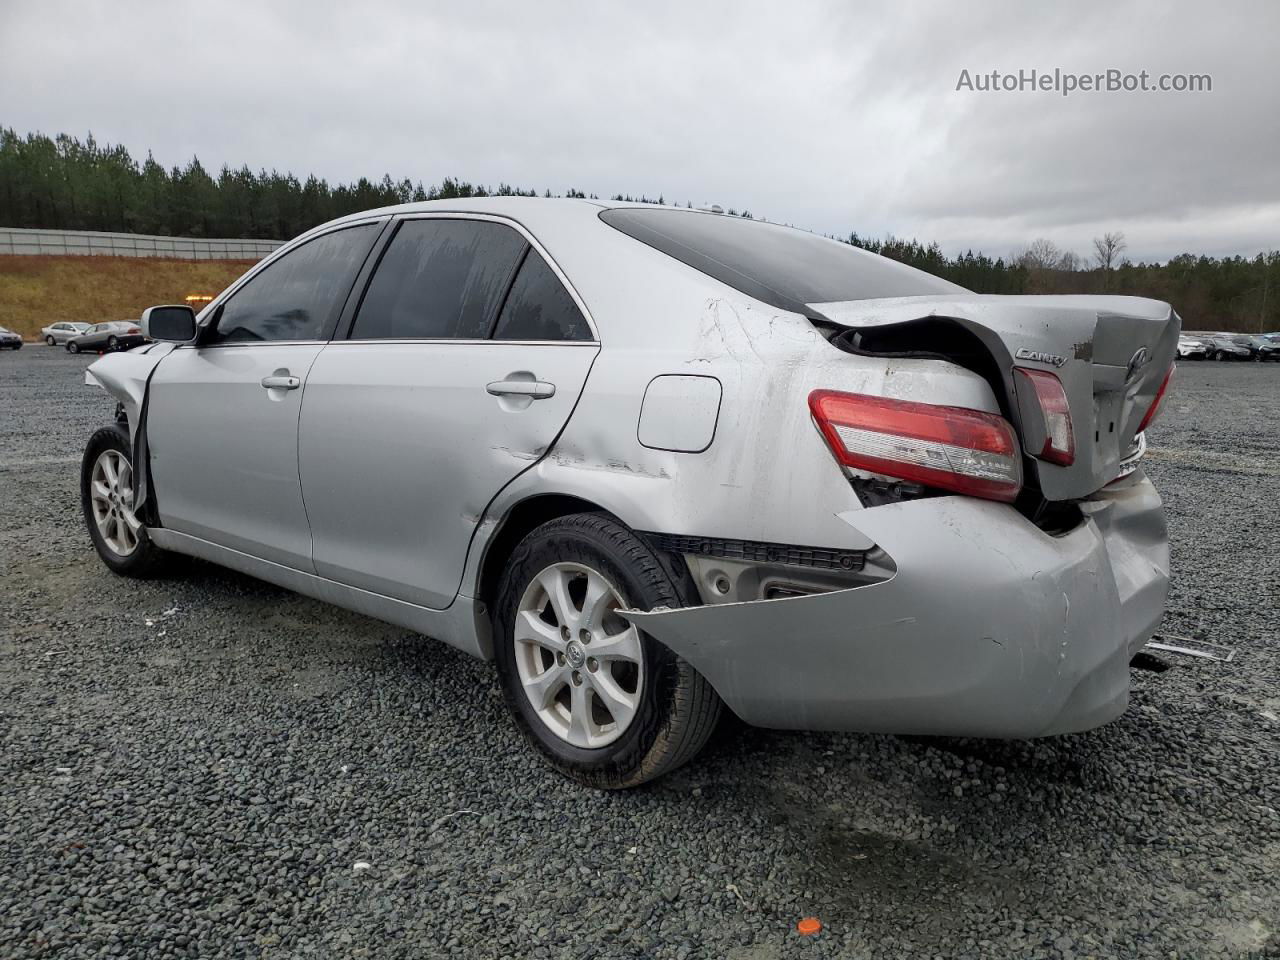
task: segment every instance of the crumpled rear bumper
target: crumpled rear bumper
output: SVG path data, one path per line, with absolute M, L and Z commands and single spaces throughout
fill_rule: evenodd
M 838 517 L 868 535 L 893 559 L 898 571 L 884 582 L 811 596 L 624 614 L 699 670 L 744 721 L 766 727 L 1021 738 L 1085 730 L 1112 720 L 1125 710 L 1129 695 L 1129 660 L 1150 638 L 1163 613 L 1168 581 L 1168 547 L 1161 500 L 1140 470 L 1082 505 L 1086 520 L 1066 535 L 1049 536 L 1008 505 L 961 497 L 933 498 L 851 512 Z

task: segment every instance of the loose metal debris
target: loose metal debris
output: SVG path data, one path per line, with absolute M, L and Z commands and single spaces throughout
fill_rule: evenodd
M 1199 658 L 1222 662 L 1230 662 L 1234 656 L 1234 649 L 1226 646 L 1174 635 L 1154 635 L 1161 641 L 1177 641 L 1177 643 L 1159 642 L 1148 642 L 1147 648 Z

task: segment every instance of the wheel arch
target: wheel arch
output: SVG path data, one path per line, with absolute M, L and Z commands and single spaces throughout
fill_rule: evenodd
M 538 493 L 520 500 L 507 509 L 484 545 L 475 582 L 475 597 L 483 603 L 487 609 L 492 609 L 503 570 L 514 549 L 528 534 L 542 524 L 564 516 L 580 513 L 599 513 L 614 516 L 611 512 L 598 504 L 578 496 L 559 493 Z

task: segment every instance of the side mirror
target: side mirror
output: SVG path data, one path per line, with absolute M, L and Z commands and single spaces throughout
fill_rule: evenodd
M 191 307 L 184 305 L 166 305 L 147 308 L 142 314 L 141 325 L 144 335 L 153 340 L 181 343 L 191 343 L 196 337 L 196 314 Z

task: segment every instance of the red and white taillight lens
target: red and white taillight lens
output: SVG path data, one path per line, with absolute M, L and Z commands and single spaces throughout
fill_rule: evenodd
M 1058 377 L 1051 372 L 1015 367 L 1014 374 L 1018 378 L 1017 389 L 1020 394 L 1029 389 L 1029 395 L 1035 396 L 1043 418 L 1044 441 L 1040 450 L 1027 450 L 1031 455 L 1048 462 L 1064 466 L 1074 464 L 1074 435 L 1068 402 L 1064 387 Z
M 1176 364 L 1172 364 L 1158 389 L 1152 404 L 1143 419 L 1138 429 L 1139 434 L 1144 431 L 1156 420 L 1162 410 L 1167 393 L 1176 369 Z
M 816 390 L 809 395 L 809 406 L 815 422 L 839 462 L 846 467 L 968 495 L 1009 502 L 1017 498 L 1022 482 L 1021 458 L 1016 434 L 1008 421 L 997 415 L 961 407 L 929 404 L 828 390 Z

